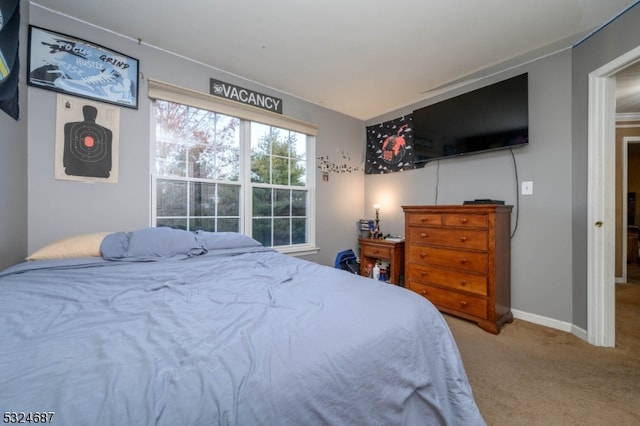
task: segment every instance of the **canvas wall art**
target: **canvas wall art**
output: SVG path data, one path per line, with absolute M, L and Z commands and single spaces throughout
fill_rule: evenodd
M 365 174 L 380 174 L 396 172 L 416 168 L 413 159 L 413 149 L 412 124 L 411 115 L 407 115 L 399 118 L 367 127 L 366 132 L 367 136 Z

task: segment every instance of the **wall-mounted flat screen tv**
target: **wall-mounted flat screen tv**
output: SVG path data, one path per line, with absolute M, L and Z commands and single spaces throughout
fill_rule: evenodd
M 419 163 L 450 157 L 523 146 L 529 144 L 528 131 L 528 74 L 525 73 L 509 79 L 415 110 L 412 115 L 413 124 L 414 162 Z

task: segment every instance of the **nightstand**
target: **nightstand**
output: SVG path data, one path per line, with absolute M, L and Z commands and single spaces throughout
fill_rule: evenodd
M 377 239 L 363 238 L 359 238 L 360 252 L 360 275 L 366 276 L 366 268 L 368 263 L 374 264 L 380 260 L 389 262 L 390 275 L 388 282 L 397 285 L 402 285 L 404 280 L 404 241 L 389 241 Z

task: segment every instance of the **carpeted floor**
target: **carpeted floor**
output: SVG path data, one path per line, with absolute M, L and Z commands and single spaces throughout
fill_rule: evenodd
M 459 348 L 478 405 L 488 425 L 492 426 L 545 425 L 640 425 L 640 284 L 616 284 L 616 348 L 602 348 L 593 346 L 571 334 L 516 319 L 512 324 L 507 324 L 499 335 L 487 334 L 473 323 L 445 315 Z

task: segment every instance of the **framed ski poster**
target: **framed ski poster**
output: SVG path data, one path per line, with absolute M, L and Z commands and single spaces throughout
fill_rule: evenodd
M 28 85 L 67 94 L 136 109 L 138 108 L 138 72 L 139 64 L 138 60 L 96 44 L 80 39 L 34 26 L 29 26 Z

